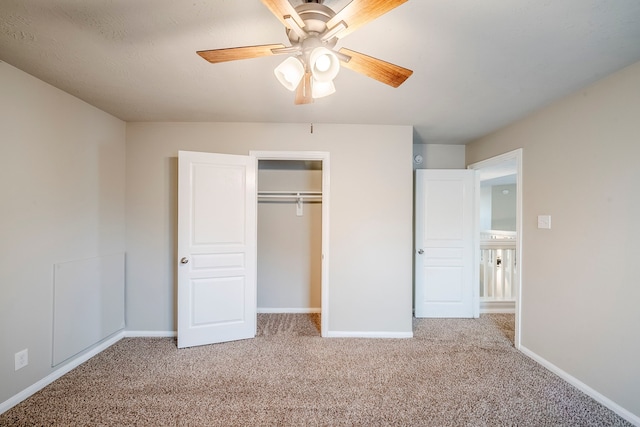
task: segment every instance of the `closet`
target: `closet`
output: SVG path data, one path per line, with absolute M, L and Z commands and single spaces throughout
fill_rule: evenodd
M 256 335 L 256 312 L 279 313 L 307 313 L 320 311 L 320 330 L 322 337 L 327 335 L 329 320 L 328 269 L 329 259 L 329 153 L 310 151 L 251 151 L 245 155 L 178 151 L 178 249 L 177 264 L 178 286 L 178 348 L 251 338 Z
M 257 220 L 257 313 L 320 313 L 322 305 L 323 225 L 323 160 L 275 159 L 266 159 L 256 156 L 258 160 L 257 175 L 258 191 Z

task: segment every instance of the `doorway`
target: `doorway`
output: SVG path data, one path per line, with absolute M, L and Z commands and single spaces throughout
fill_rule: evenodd
M 306 314 L 319 317 L 320 334 L 325 337 L 328 330 L 328 284 L 329 152 L 295 152 L 251 151 L 250 155 L 256 159 L 258 211 L 258 261 L 257 284 L 257 313 Z
M 469 165 L 469 169 L 477 170 L 480 178 L 481 196 L 479 220 L 481 227 L 481 244 L 480 251 L 484 258 L 482 262 L 480 276 L 482 312 L 490 312 L 509 311 L 509 303 L 513 304 L 514 318 L 514 347 L 520 349 L 521 311 L 522 228 L 522 148 L 489 159 Z M 510 203 L 501 199 L 513 199 L 514 204 L 512 213 Z M 492 210 L 499 210 L 500 214 L 492 215 Z M 486 296 L 483 302 L 482 293 Z M 483 192 L 486 197 L 482 197 Z

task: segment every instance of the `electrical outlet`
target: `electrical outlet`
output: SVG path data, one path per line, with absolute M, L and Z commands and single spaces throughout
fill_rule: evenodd
M 15 371 L 16 371 L 28 365 L 28 349 L 27 349 L 22 350 L 22 351 L 15 353 Z

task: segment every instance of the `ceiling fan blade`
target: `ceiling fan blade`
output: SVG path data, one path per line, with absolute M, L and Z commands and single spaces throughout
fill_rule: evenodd
M 272 49 L 284 48 L 285 46 L 281 44 L 272 44 L 270 45 L 264 45 L 240 47 L 199 51 L 196 53 L 206 60 L 212 63 L 216 63 L 255 58 L 265 56 L 273 55 Z
M 398 87 L 407 79 L 412 75 L 413 71 L 385 61 L 345 48 L 340 48 L 339 53 L 352 57 L 348 62 L 342 61 L 342 66 L 370 77 L 393 87 Z
M 306 72 L 298 87 L 296 91 L 296 95 L 294 103 L 297 105 L 304 104 L 308 104 L 313 102 L 312 94 L 311 81 L 312 75 L 310 72 Z
M 262 0 L 262 2 L 287 28 L 294 29 L 287 21 L 285 17 L 289 16 L 297 23 L 300 28 L 304 28 L 305 24 L 298 14 L 295 9 L 288 0 Z
M 404 3 L 409 0 L 354 0 L 341 10 L 332 18 L 326 23 L 329 30 L 344 21 L 348 27 L 336 34 L 336 38 L 342 38 L 349 34 L 358 28 L 379 17 Z

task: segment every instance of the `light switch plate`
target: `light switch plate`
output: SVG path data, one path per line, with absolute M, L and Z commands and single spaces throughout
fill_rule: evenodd
M 538 218 L 538 228 L 541 229 L 551 229 L 551 216 L 549 215 L 540 215 L 536 218 Z

